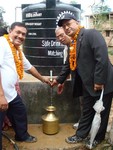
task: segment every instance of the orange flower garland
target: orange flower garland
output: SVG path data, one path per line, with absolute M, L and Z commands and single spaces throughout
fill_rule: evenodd
M 73 38 L 72 37 L 72 41 L 70 45 L 69 58 L 70 68 L 73 72 L 75 70 L 77 65 L 76 62 L 76 52 L 77 38 L 81 28 L 84 28 L 80 26 L 79 25 L 78 29 L 75 34 Z
M 12 51 L 12 52 L 14 59 L 14 60 L 16 67 L 17 72 L 19 76 L 19 79 L 22 79 L 23 77 L 23 70 L 24 72 L 23 67 L 23 60 L 22 53 L 20 48 L 19 46 L 17 50 L 16 48 L 12 42 L 11 41 L 9 37 L 9 35 L 4 35 L 4 36 L 7 40 L 9 44 Z M 17 56 L 17 54 L 18 54 L 18 55 Z

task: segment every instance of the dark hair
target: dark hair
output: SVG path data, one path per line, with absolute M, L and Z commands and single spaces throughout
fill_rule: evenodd
M 8 34 L 7 29 L 2 27 L 0 29 L 0 36 L 3 36 L 4 34 Z
M 16 26 L 23 27 L 27 29 L 24 23 L 20 22 L 15 22 L 11 24 L 10 29 L 13 30 Z

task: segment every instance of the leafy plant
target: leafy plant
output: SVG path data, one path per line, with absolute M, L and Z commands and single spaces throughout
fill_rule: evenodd
M 6 27 L 7 25 L 5 21 L 4 23 L 3 14 L 4 12 L 5 14 L 5 9 L 4 11 L 3 7 L 0 7 L 0 27 Z

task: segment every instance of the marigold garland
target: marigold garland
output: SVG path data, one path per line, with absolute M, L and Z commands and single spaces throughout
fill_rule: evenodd
M 22 52 L 19 46 L 18 49 L 17 49 L 11 41 L 9 37 L 9 35 L 4 35 L 4 36 L 7 40 L 9 44 L 12 51 L 13 56 L 14 58 L 14 60 L 16 67 L 17 72 L 20 80 L 21 79 L 23 78 L 23 61 Z
M 81 26 L 79 26 L 73 38 L 72 37 L 72 41 L 70 45 L 69 58 L 70 68 L 72 71 L 76 69 L 77 64 L 76 63 L 76 52 L 77 38 L 78 36 L 81 28 L 84 28 Z

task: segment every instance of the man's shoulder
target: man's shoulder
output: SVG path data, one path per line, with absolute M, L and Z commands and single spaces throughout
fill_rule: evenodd
M 85 35 L 91 37 L 97 35 L 101 34 L 100 33 L 98 30 L 94 29 L 85 29 L 84 32 Z
M 97 32 L 98 32 L 96 29 L 90 28 L 92 29 L 84 29 L 85 34 L 86 33 Z
M 0 37 L 0 46 L 2 43 L 2 46 L 5 42 L 6 44 L 6 41 L 5 37 L 1 36 Z

